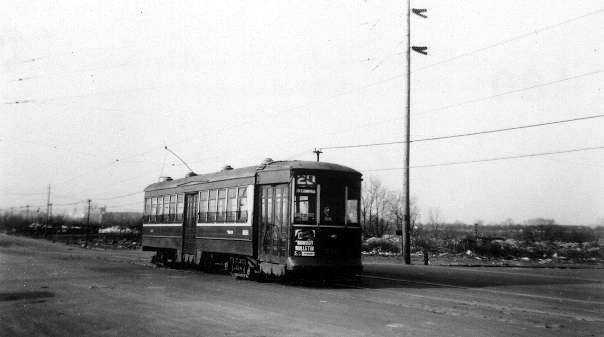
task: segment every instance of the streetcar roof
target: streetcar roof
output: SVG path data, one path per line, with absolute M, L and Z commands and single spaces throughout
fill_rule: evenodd
M 225 170 L 204 174 L 200 174 L 188 177 L 160 182 L 154 183 L 146 187 L 144 191 L 151 191 L 161 189 L 173 188 L 185 185 L 200 184 L 233 179 L 253 177 L 258 172 L 265 171 L 294 170 L 318 170 L 342 172 L 361 175 L 361 173 L 351 168 L 338 164 L 325 162 L 307 161 L 291 160 L 293 161 L 273 161 L 259 165 L 245 167 Z

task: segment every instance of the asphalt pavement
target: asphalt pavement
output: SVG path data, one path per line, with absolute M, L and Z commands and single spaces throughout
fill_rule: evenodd
M 134 250 L 83 249 L 79 247 L 0 234 L 0 336 L 7 336 L 604 336 L 604 269 L 578 269 L 480 268 L 378 264 L 367 264 L 360 281 L 323 284 L 312 282 L 283 283 L 240 280 L 227 275 L 206 273 L 199 271 L 156 268 L 149 263 L 151 253 Z

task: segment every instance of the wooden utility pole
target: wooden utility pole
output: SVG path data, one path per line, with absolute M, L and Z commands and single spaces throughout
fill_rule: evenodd
M 411 0 L 407 0 L 407 32 L 406 57 L 407 65 L 406 88 L 406 93 L 405 126 L 404 164 L 403 181 L 404 209 L 404 213 L 402 235 L 402 250 L 401 250 L 405 264 L 411 264 L 410 253 L 410 222 L 411 218 L 410 213 L 410 184 L 409 180 L 410 176 L 409 172 L 410 160 L 410 115 L 411 93 L 411 57 L 410 53 L 411 49 L 411 38 L 410 40 L 411 30 L 410 20 L 411 12 Z
M 407 29 L 406 62 L 407 60 L 406 95 L 405 128 L 404 165 L 404 179 L 403 183 L 404 205 L 404 220 L 402 234 L 402 252 L 405 264 L 410 264 L 411 260 L 410 256 L 411 226 L 410 197 L 410 145 L 411 141 L 410 137 L 411 125 L 411 50 L 424 55 L 428 55 L 428 46 L 411 46 L 411 12 L 422 18 L 427 18 L 427 9 L 411 8 L 411 0 L 407 0 Z

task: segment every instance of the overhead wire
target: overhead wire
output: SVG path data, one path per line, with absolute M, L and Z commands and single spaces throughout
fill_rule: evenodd
M 417 72 L 459 59 L 467 56 L 485 51 L 511 42 L 529 37 L 573 22 L 585 18 L 599 14 L 604 13 L 604 7 L 596 10 L 562 21 L 538 28 L 532 31 L 517 35 L 494 43 L 489 45 L 468 51 L 425 66 L 414 69 L 410 72 Z
M 532 32 L 524 34 L 504 40 L 498 42 L 485 47 L 444 60 L 428 66 L 413 70 L 417 71 L 441 64 L 477 52 L 483 51 L 522 38 L 572 22 L 585 17 L 601 13 L 604 9 L 600 9 L 589 13 L 538 29 Z M 474 135 L 506 131 L 518 129 L 566 122 L 571 120 L 560 121 L 500 129 L 482 131 L 470 133 L 446 136 L 412 140 L 414 142 L 443 139 L 470 136 Z M 603 71 L 595 71 L 597 72 L 583 74 L 543 84 L 497 94 L 490 97 L 484 97 L 472 100 L 456 103 L 452 105 L 438 108 L 436 109 L 447 109 L 451 107 L 471 103 L 517 92 L 531 89 L 580 77 L 592 75 Z M 403 77 L 405 75 L 396 75 L 386 79 L 330 96 L 324 98 L 310 103 L 292 108 L 292 109 L 300 109 L 325 100 L 357 92 L 363 89 Z M 386 143 L 380 144 L 362 144 L 357 147 L 364 146 L 381 145 Z M 145 153 L 154 152 L 161 149 L 151 150 Z M 71 96 L 72 97 L 84 97 L 89 95 Z M 323 149 L 336 148 L 340 147 L 324 147 Z M 598 118 L 595 116 L 589 116 L 585 118 Z M 116 163 L 112 162 L 110 166 Z M 250 123 L 254 123 L 253 119 Z M 394 143 L 401 143 L 399 142 L 391 142 Z
M 604 146 L 597 146 L 593 147 L 587 147 L 556 151 L 535 153 L 517 155 L 503 156 L 472 160 L 458 161 L 419 165 L 409 166 L 409 169 L 439 167 L 459 165 L 468 164 L 507 160 L 525 158 L 544 156 L 569 153 L 588 151 L 599 150 L 604 149 Z M 393 167 L 391 168 L 369 169 L 365 170 L 367 171 L 374 172 L 379 171 L 383 171 L 402 170 L 406 167 Z
M 501 92 L 495 94 L 477 98 L 466 100 L 451 104 L 446 105 L 431 109 L 421 110 L 417 113 L 413 113 L 414 116 L 426 114 L 444 110 L 469 104 L 488 100 L 508 95 L 513 94 L 544 87 L 584 77 L 591 76 L 599 74 L 604 73 L 604 70 L 601 69 L 580 74 L 545 82 L 540 83 L 525 87 Z
M 473 136 L 487 134 L 524 129 L 573 122 L 586 120 L 600 118 L 604 117 L 604 114 L 600 114 L 596 115 L 592 115 L 562 120 L 551 121 L 547 122 L 504 128 L 495 129 L 479 131 L 449 135 L 414 139 L 410 140 L 410 143 L 422 142 L 456 138 Z M 363 144 L 332 146 L 321 147 L 320 150 L 331 149 L 357 148 L 364 147 L 379 146 L 386 145 L 403 144 L 408 143 L 405 141 L 393 141 L 389 142 L 383 142 Z

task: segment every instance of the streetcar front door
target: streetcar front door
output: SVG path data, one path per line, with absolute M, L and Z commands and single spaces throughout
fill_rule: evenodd
M 194 262 L 196 251 L 196 230 L 197 216 L 198 194 L 185 194 L 185 201 L 184 218 L 183 229 L 182 254 L 182 261 L 187 262 Z
M 261 187 L 260 198 L 260 220 L 259 218 L 260 229 L 258 237 L 259 242 L 259 258 L 264 261 L 278 263 L 284 263 L 287 257 L 289 237 L 289 184 L 281 184 L 277 185 L 266 185 Z

